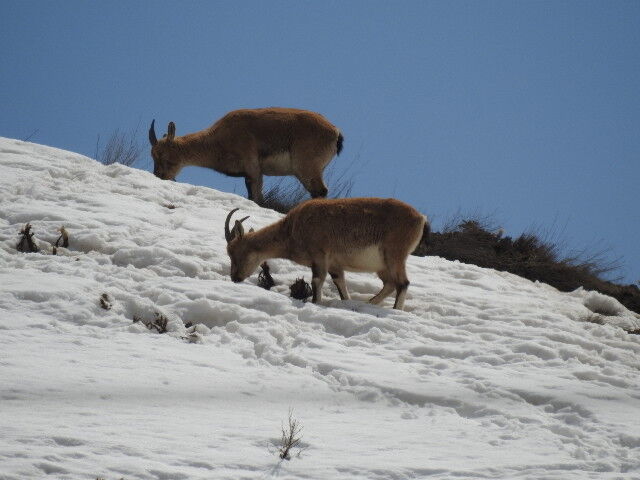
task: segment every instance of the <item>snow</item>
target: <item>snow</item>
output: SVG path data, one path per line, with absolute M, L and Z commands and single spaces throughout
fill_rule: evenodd
M 392 297 L 379 307 L 364 303 L 382 286 L 375 275 L 346 273 L 353 300 L 342 302 L 331 282 L 326 282 L 321 306 L 290 299 L 288 286 L 299 276 L 309 280 L 310 270 L 281 259 L 269 261 L 277 285 L 269 292 L 256 286 L 258 272 L 241 284 L 231 283 L 222 225 L 228 211 L 236 207 L 251 217 L 246 223 L 259 229 L 280 217 L 236 195 L 157 179 L 149 173 L 118 165 L 104 166 L 78 154 L 0 137 L 0 479 L 245 479 L 403 479 L 407 478 L 596 479 L 640 478 L 640 338 L 620 328 L 640 328 L 640 317 L 609 297 L 580 289 L 570 294 L 505 273 L 433 257 L 408 260 L 409 286 L 405 313 L 391 309 Z M 275 449 L 290 408 L 303 427 L 302 452 L 288 461 L 279 459 Z M 21 228 L 30 221 L 41 252 L 26 254 L 15 250 Z M 168 319 L 166 334 L 144 327 L 159 313 Z M 70 245 L 50 254 L 63 224 L 69 233 Z M 111 310 L 100 307 L 100 295 L 107 294 Z

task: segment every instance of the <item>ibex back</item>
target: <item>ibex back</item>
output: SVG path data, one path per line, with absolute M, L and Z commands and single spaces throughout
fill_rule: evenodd
M 231 280 L 239 283 L 252 274 L 261 263 L 270 258 L 284 258 L 312 268 L 313 303 L 321 301 L 321 288 L 328 272 L 331 276 L 342 299 L 350 299 L 344 276 L 344 271 L 375 272 L 383 282 L 383 289 L 369 301 L 377 305 L 395 290 L 396 296 L 394 308 L 403 309 L 406 293 L 409 283 L 406 272 L 406 259 L 424 236 L 429 234 L 429 224 L 426 218 L 412 207 L 395 199 L 363 198 L 346 199 L 320 199 L 310 200 L 297 206 L 278 222 L 254 232 L 245 233 L 242 223 L 247 217 L 236 221 L 231 231 L 228 224 L 235 209 L 228 214 L 225 224 L 225 235 L 228 243 L 227 250 L 231 260 Z
M 302 109 L 270 108 L 236 110 L 227 114 L 207 129 L 194 133 L 176 137 L 176 128 L 173 122 L 169 123 L 167 133 L 163 138 L 157 139 L 153 120 L 149 132 L 149 139 L 152 147 L 151 152 L 154 162 L 154 174 L 163 179 L 174 179 L 182 168 L 190 165 L 210 168 L 229 176 L 244 177 L 249 198 L 259 204 L 263 202 L 262 189 L 264 175 L 282 176 L 291 175 L 296 176 L 313 198 L 327 196 L 327 188 L 323 178 L 323 171 L 332 158 L 342 150 L 343 137 L 339 130 L 320 114 Z

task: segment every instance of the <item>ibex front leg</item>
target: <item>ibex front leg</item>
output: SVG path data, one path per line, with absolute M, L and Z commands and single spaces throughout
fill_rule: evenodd
M 247 190 L 248 194 L 248 198 L 256 203 L 256 204 L 261 205 L 263 204 L 263 196 L 262 192 L 263 184 L 263 178 L 262 174 L 257 174 L 253 175 L 249 175 L 245 176 L 245 183 Z
M 326 261 L 320 261 L 312 263 L 312 290 L 313 294 L 312 301 L 314 303 L 319 303 L 322 298 L 322 287 L 325 280 L 327 274 L 327 270 Z

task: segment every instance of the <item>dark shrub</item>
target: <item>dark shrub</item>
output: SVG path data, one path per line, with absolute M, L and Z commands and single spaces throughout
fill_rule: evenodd
M 543 282 L 553 286 L 561 291 L 572 291 L 581 286 L 588 290 L 595 290 L 615 298 L 629 309 L 640 313 L 640 290 L 634 285 L 619 285 L 602 277 L 616 270 L 618 266 L 604 258 L 604 254 L 596 254 L 588 256 L 581 254 L 565 257 L 560 254 L 558 245 L 542 239 L 534 233 L 524 233 L 515 239 L 508 236 L 503 237 L 501 231 L 495 231 L 485 222 L 477 220 L 464 220 L 453 226 L 448 226 L 441 232 L 432 232 L 428 239 L 423 239 L 413 254 L 420 256 L 438 256 L 451 260 L 455 260 L 501 271 L 507 271 L 531 280 Z

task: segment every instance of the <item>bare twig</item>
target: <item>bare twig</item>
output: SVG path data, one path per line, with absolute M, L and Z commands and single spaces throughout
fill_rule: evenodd
M 281 459 L 290 460 L 291 458 L 290 453 L 292 448 L 300 447 L 302 427 L 299 423 L 298 420 L 293 417 L 293 410 L 290 408 L 288 418 L 288 424 L 285 428 L 284 424 L 281 429 L 281 444 L 278 450 L 279 456 Z
M 35 129 L 34 131 L 21 140 L 27 142 L 28 141 L 36 135 L 39 131 L 39 129 Z
M 141 154 L 142 148 L 138 141 L 138 126 L 130 132 L 123 132 L 117 129 L 112 133 L 104 147 L 100 148 L 100 136 L 99 134 L 96 143 L 96 159 L 105 165 L 110 165 L 114 163 L 119 163 L 123 165 L 132 166 L 137 162 Z

